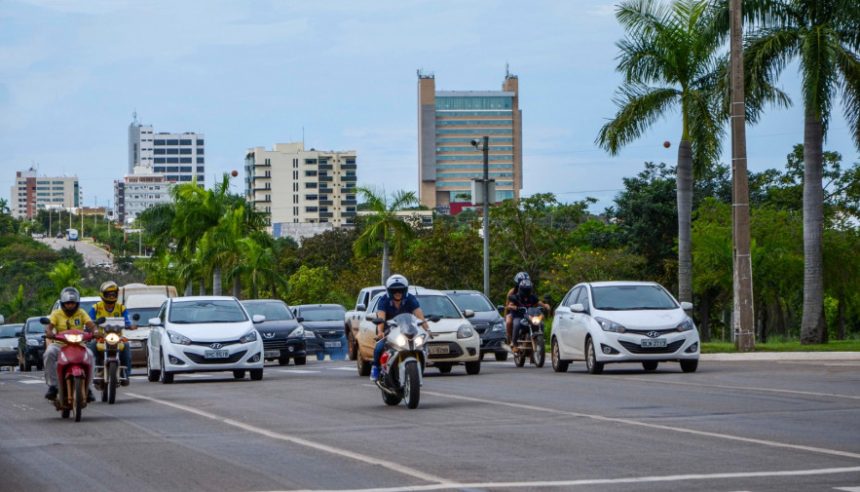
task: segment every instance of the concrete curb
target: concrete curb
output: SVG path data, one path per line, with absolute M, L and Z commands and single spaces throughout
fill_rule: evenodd
M 828 361 L 839 360 L 860 361 L 860 352 L 754 352 L 750 353 L 729 353 L 701 354 L 700 359 L 703 361 L 785 361 L 789 360 L 804 361 Z

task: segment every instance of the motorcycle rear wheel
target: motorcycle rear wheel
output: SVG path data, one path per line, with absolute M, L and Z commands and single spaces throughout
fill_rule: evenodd
M 420 387 L 419 370 L 417 362 L 410 362 L 406 365 L 404 385 L 404 399 L 406 402 L 407 408 L 412 409 L 417 408 L 420 400 Z
M 385 404 L 390 406 L 394 406 L 398 405 L 403 398 L 395 394 L 391 394 L 385 391 L 381 390 L 382 398 Z

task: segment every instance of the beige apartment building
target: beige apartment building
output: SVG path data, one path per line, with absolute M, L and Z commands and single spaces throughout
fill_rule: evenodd
M 39 209 L 70 209 L 79 207 L 81 203 L 81 195 L 78 178 L 74 176 L 51 177 L 45 176 L 38 176 L 34 167 L 28 170 L 16 172 L 15 184 L 11 188 L 11 200 L 9 205 L 11 213 L 14 217 L 31 219 L 37 215 Z
M 271 233 L 276 237 L 287 235 L 286 230 L 294 231 L 307 225 L 309 231 L 330 227 L 339 227 L 353 224 L 356 213 L 356 151 L 325 151 L 313 149 L 305 150 L 303 142 L 275 144 L 271 151 L 261 147 L 249 149 L 245 158 L 245 194 L 248 201 L 259 211 L 267 214 Z
M 419 196 L 420 204 L 446 214 L 456 208 L 451 204 L 462 204 L 471 200 L 472 180 L 483 177 L 483 153 L 472 145 L 472 139 L 480 140 L 485 136 L 489 137 L 488 169 L 490 179 L 495 180 L 496 196 L 490 198 L 491 203 L 511 199 L 518 199 L 522 188 L 522 114 L 518 104 L 518 76 L 507 73 L 500 91 L 436 91 L 435 76 L 418 72 L 418 132 Z

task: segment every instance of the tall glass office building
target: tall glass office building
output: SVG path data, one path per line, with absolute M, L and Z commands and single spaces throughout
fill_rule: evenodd
M 512 198 L 518 200 L 522 184 L 522 115 L 518 105 L 518 77 L 507 73 L 501 91 L 435 91 L 435 76 L 419 73 L 418 87 L 419 195 L 421 204 L 445 213 L 457 209 L 456 204 L 471 201 L 472 179 L 483 177 L 483 153 L 471 144 L 472 139 L 480 140 L 485 136 L 489 136 L 489 174 L 496 184 L 496 196 L 489 199 L 496 202 Z

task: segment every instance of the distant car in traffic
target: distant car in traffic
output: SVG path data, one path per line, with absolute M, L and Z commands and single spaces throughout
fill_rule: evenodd
M 262 315 L 266 317 L 265 321 L 255 325 L 262 338 L 264 349 L 264 356 L 266 360 L 277 360 L 280 366 L 287 365 L 292 359 L 296 365 L 306 365 L 306 334 L 303 327 L 295 317 L 287 304 L 280 300 L 275 299 L 241 300 L 246 310 L 252 315 Z
M 323 360 L 327 353 L 332 360 L 341 360 L 346 358 L 347 340 L 344 327 L 345 308 L 338 304 L 306 304 L 291 307 L 294 315 L 298 318 L 305 331 L 306 350 L 308 354 L 315 353 L 318 360 Z
M 469 320 L 481 337 L 481 359 L 486 353 L 494 354 L 496 361 L 505 361 L 508 357 L 508 350 L 502 347 L 505 339 L 505 322 L 492 302 L 481 292 L 474 290 L 446 290 L 445 292 L 454 302 L 461 311 L 472 310 L 475 314 Z
M 17 355 L 19 339 L 22 333 L 24 324 L 6 324 L 0 325 L 0 366 L 14 366 L 18 365 L 18 359 Z
M 45 325 L 41 324 L 40 317 L 30 317 L 25 321 L 23 330 L 17 346 L 17 354 L 19 370 L 28 372 L 35 368 L 42 371 L 43 365 L 43 355 L 46 347 L 45 340 Z

